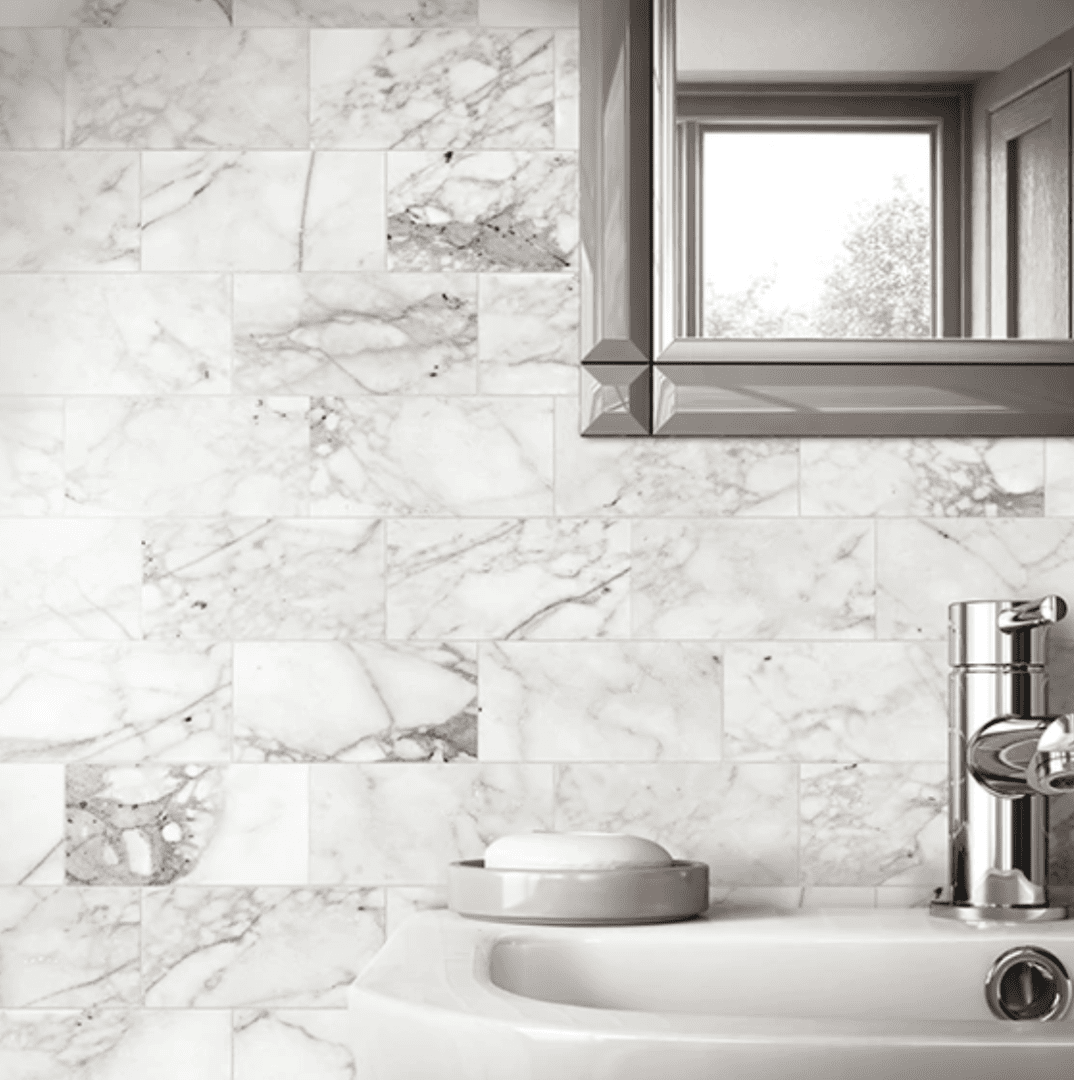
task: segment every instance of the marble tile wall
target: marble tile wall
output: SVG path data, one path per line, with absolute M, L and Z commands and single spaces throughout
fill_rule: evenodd
M 955 598 L 1074 591 L 1074 440 L 581 440 L 577 433 L 577 0 L 0 0 L 0 813 L 0 1075 L 37 1080 L 250 1080 L 354 1078 L 344 988 L 402 917 L 443 901 L 444 866 L 508 831 L 544 828 L 631 829 L 711 863 L 715 898 L 761 895 L 777 904 L 921 904 L 944 876 L 944 609 Z M 1054 705 L 1074 708 L 1074 665 L 1056 663 Z M 1074 659 L 1074 634 L 1061 627 L 1055 659 Z M 1059 881 L 1074 883 L 1074 858 L 1056 859 Z M 1069 841 L 1072 811 L 1056 815 L 1057 839 Z

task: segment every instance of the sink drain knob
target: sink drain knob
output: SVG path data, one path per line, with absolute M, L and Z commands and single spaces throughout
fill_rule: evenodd
M 1021 946 L 1002 954 L 994 963 L 987 977 L 985 988 L 986 998 L 991 1011 L 998 1019 L 1024 1021 L 1031 1020 L 1046 1021 L 1062 1019 L 1069 1007 L 1072 995 L 1071 981 L 1062 962 L 1048 951 L 1033 946 Z

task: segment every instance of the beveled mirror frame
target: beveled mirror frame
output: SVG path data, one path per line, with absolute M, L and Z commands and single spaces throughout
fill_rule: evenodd
M 581 425 L 583 435 L 945 436 L 1074 435 L 1074 340 L 936 338 L 907 340 L 722 340 L 676 337 L 675 84 L 674 0 L 585 0 L 581 5 L 580 265 L 582 308 L 581 339 L 582 370 Z M 917 392 L 918 403 L 899 409 L 885 407 L 885 393 Z M 747 407 L 727 406 L 740 399 Z

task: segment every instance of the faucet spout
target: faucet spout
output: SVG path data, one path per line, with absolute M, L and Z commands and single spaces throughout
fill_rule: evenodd
M 1027 770 L 1027 778 L 1031 788 L 1044 795 L 1064 794 L 1074 790 L 1074 714 L 1064 714 L 1053 719 L 1041 734 Z

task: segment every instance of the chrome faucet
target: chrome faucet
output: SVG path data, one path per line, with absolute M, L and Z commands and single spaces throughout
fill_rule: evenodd
M 949 882 L 929 907 L 933 915 L 973 921 L 1034 921 L 1066 918 L 1067 908 L 1049 904 L 1047 884 L 1048 797 L 1074 790 L 1074 714 L 1055 716 L 1047 714 L 1047 679 L 1044 666 L 1046 629 L 1066 616 L 1067 604 L 1057 595 L 1034 601 L 971 601 L 952 604 L 949 609 L 949 657 L 952 668 L 949 695 Z

